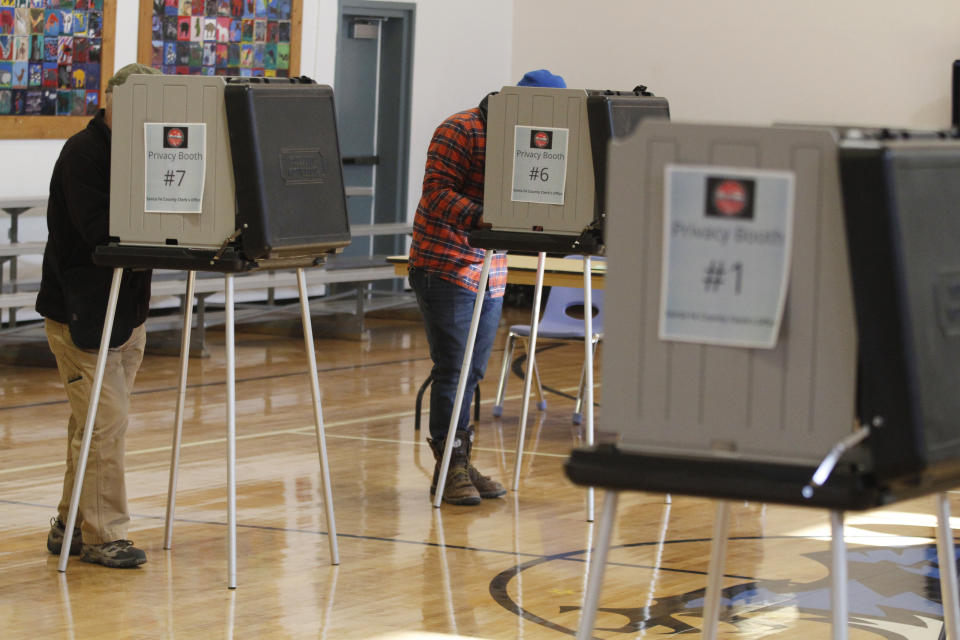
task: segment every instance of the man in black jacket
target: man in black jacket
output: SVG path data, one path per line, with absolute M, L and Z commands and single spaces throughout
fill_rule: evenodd
M 53 171 L 47 208 L 48 238 L 43 259 L 41 284 L 35 309 L 45 318 L 45 329 L 70 405 L 66 467 L 62 496 L 48 536 L 47 547 L 50 552 L 60 554 L 82 441 L 113 269 L 92 264 L 93 248 L 108 241 L 109 223 L 112 90 L 132 74 L 159 73 L 156 69 L 133 63 L 120 69 L 108 82 L 103 109 L 83 129 L 66 141 Z M 71 554 L 81 554 L 81 560 L 110 567 L 132 567 L 146 562 L 145 553 L 125 538 L 129 521 L 124 474 L 125 434 L 128 422 L 129 397 L 144 352 L 146 318 L 149 306 L 151 272 L 127 270 L 123 275 L 86 470 L 83 480 L 76 526 L 68 542 Z

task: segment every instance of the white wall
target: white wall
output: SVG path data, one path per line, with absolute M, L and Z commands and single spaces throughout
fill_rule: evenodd
M 720 3 L 700 0 L 520 0 L 515 3 L 513 73 L 544 66 L 565 77 L 570 88 L 630 89 L 640 82 L 669 100 L 673 119 L 764 124 L 787 121 L 842 123 L 941 128 L 950 125 L 950 67 L 960 56 L 960 3 L 955 0 L 791 0 L 726 0 Z
M 411 218 L 419 198 L 427 145 L 436 125 L 449 114 L 476 105 L 486 93 L 512 83 L 510 68 L 514 0 L 485 0 L 481 10 L 478 4 L 469 0 L 421 0 L 416 3 L 416 12 L 408 211 Z M 0 140 L 0 198 L 45 197 L 53 165 L 63 144 L 63 140 Z M 338 5 L 336 0 L 304 0 L 301 72 L 324 84 L 334 84 Z M 138 3 L 125 0 L 117 3 L 115 68 L 136 60 Z

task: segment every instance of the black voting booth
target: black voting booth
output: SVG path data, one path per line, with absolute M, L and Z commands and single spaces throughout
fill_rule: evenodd
M 471 231 L 469 244 L 486 252 L 472 324 L 465 351 L 455 406 L 462 402 L 485 288 L 494 249 L 537 253 L 539 257 L 533 305 L 527 363 L 512 488 L 518 488 L 536 346 L 545 259 L 547 253 L 584 254 L 585 308 L 591 308 L 590 256 L 604 254 L 605 205 L 599 191 L 604 183 L 607 146 L 611 140 L 629 134 L 641 120 L 652 118 L 669 119 L 669 106 L 666 98 L 656 97 L 642 84 L 631 91 L 606 91 L 527 87 L 506 87 L 489 97 L 488 104 L 483 219 L 490 227 Z M 592 318 L 590 313 L 585 314 L 585 394 L 587 442 L 593 443 L 593 383 Z M 453 413 L 450 424 L 433 506 L 440 506 L 455 433 L 457 412 Z M 588 490 L 587 519 L 593 520 L 593 492 Z M 521 186 L 528 179 L 533 186 Z
M 750 128 L 666 124 L 645 126 L 611 154 L 616 159 L 637 158 L 630 172 L 611 176 L 607 195 L 614 200 L 611 215 L 616 236 L 639 227 L 621 221 L 639 212 L 649 236 L 634 239 L 635 252 L 652 256 L 637 273 L 616 275 L 629 262 L 629 242 L 620 240 L 610 247 L 608 286 L 613 301 L 607 307 L 607 327 L 621 323 L 622 330 L 607 329 L 610 343 L 628 335 L 648 346 L 642 354 L 654 359 L 669 353 L 669 367 L 680 367 L 684 358 L 697 357 L 706 380 L 711 377 L 711 358 L 727 367 L 726 377 L 736 380 L 738 366 L 747 365 L 771 378 L 777 377 L 783 397 L 789 399 L 792 356 L 800 351 L 822 368 L 803 372 L 827 384 L 802 386 L 811 406 L 775 405 L 780 412 L 807 412 L 802 423 L 773 425 L 769 443 L 756 416 L 772 414 L 747 409 L 734 425 L 712 424 L 698 433 L 699 445 L 665 433 L 663 426 L 679 431 L 697 427 L 681 418 L 652 419 L 644 407 L 651 403 L 671 414 L 670 403 L 652 399 L 642 363 L 618 383 L 605 385 L 604 408 L 608 428 L 622 432 L 620 443 L 574 450 L 565 465 L 566 475 L 577 484 L 608 488 L 596 575 L 592 573 L 579 637 L 590 637 L 618 490 L 638 490 L 712 497 L 721 501 L 750 500 L 830 509 L 834 535 L 834 629 L 846 625 L 845 566 L 843 558 L 842 511 L 867 509 L 952 488 L 960 484 L 960 397 L 957 393 L 960 313 L 960 142 L 953 133 L 851 129 Z M 650 271 L 666 241 L 655 221 L 666 215 L 661 182 L 672 167 L 702 162 L 722 174 L 734 167 L 775 167 L 793 172 L 796 178 L 795 246 L 786 323 L 776 349 L 770 353 L 658 341 L 637 306 L 658 304 L 661 274 Z M 718 507 L 711 561 L 704 620 L 704 637 L 715 637 L 726 529 L 722 507 Z M 943 492 L 939 499 L 938 551 L 941 566 L 955 566 L 948 502 Z M 946 627 L 957 633 L 956 573 L 942 572 Z M 852 361 L 838 342 L 804 335 L 818 324 L 854 342 Z M 640 288 L 649 293 L 634 305 L 621 299 Z M 617 288 L 617 278 L 638 280 L 634 289 Z M 815 430 L 830 422 L 811 439 L 795 433 L 802 429 Z M 621 365 L 639 353 L 629 346 Z M 721 403 L 714 404 L 719 414 L 729 410 Z M 724 388 L 724 393 L 736 395 L 735 385 Z M 650 155 L 654 139 L 660 146 Z
M 306 78 L 282 79 L 149 75 L 134 75 L 115 89 L 111 173 L 110 243 L 96 248 L 94 262 L 115 268 L 77 475 L 82 479 L 89 449 L 122 271 L 130 268 L 187 270 L 179 380 L 163 548 L 170 550 L 183 418 L 195 275 L 196 271 L 224 272 L 227 381 L 228 588 L 236 588 L 236 478 L 233 277 L 244 272 L 281 268 L 296 268 L 305 345 L 311 380 L 331 564 L 339 562 L 312 330 L 304 269 L 323 264 L 327 256 L 349 244 L 350 239 L 335 119 L 332 89 Z M 82 485 L 76 482 L 67 525 L 74 527 Z M 68 556 L 62 552 L 58 569 L 65 572 Z

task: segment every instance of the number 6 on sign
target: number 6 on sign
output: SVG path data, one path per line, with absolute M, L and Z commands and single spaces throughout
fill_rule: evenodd
M 776 346 L 789 277 L 792 241 L 795 178 L 792 172 L 726 167 L 707 167 L 667 165 L 665 171 L 663 258 L 659 336 L 663 340 L 757 348 L 772 348 Z

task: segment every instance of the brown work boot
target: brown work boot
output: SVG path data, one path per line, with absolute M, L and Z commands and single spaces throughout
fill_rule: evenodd
M 490 477 L 483 474 L 473 466 L 470 460 L 472 454 L 473 438 L 473 433 L 471 430 L 467 439 L 467 471 L 471 482 L 481 497 L 481 498 L 490 499 L 500 497 L 506 494 L 506 490 L 503 485 Z
M 458 431 L 455 440 L 444 486 L 443 501 L 457 505 L 475 505 L 481 503 L 481 497 L 471 481 L 467 469 L 467 446 L 469 434 L 464 431 Z M 428 438 L 428 442 L 434 454 L 436 462 L 430 491 L 431 495 L 435 494 L 437 481 L 444 451 L 444 443 Z
M 502 484 L 488 476 L 482 474 L 471 464 L 469 464 L 467 470 L 471 482 L 481 497 L 487 499 L 500 497 L 506 494 L 506 489 Z

